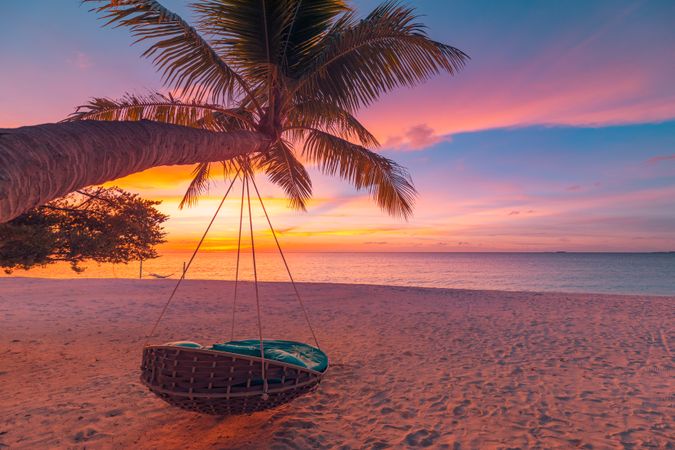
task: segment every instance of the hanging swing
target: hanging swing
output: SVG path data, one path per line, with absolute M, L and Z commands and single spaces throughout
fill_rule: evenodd
M 186 410 L 215 415 L 227 415 L 246 414 L 275 407 L 313 390 L 317 387 L 328 367 L 328 358 L 320 349 L 316 336 L 259 192 L 252 174 L 243 172 L 236 268 L 233 299 L 231 341 L 206 347 L 197 343 L 184 341 L 157 345 L 144 345 L 141 368 L 141 381 L 149 390 L 168 403 Z M 253 186 L 313 338 L 315 346 L 291 341 L 263 339 L 262 325 L 249 186 L 249 181 Z M 243 212 L 245 197 L 247 201 L 259 339 L 234 341 L 235 317 L 241 248 Z M 148 336 L 152 337 L 195 257 L 242 169 L 234 177 L 210 222 Z

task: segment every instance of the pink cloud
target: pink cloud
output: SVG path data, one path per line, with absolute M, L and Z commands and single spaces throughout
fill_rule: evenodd
M 385 148 L 402 150 L 422 150 L 430 147 L 442 141 L 449 141 L 450 137 L 441 136 L 435 133 L 434 129 L 425 124 L 419 124 L 410 128 L 402 135 L 397 135 L 391 136 L 385 141 L 384 146 Z
M 651 158 L 647 160 L 648 165 L 649 164 L 657 164 L 664 161 L 670 161 L 675 160 L 675 154 L 670 154 L 672 155 L 658 155 Z
M 413 90 L 402 90 L 384 98 L 363 113 L 366 123 L 384 143 L 387 137 L 398 135 L 413 120 L 435 130 L 436 136 L 496 128 L 538 125 L 583 126 L 600 126 L 665 121 L 675 118 L 675 89 L 672 81 L 675 69 L 663 55 L 664 50 L 650 41 L 654 36 L 636 33 L 630 40 L 625 32 L 627 18 L 632 12 L 633 7 L 619 13 L 602 27 L 588 34 L 558 35 L 539 51 L 517 65 L 508 64 L 497 58 L 472 61 L 456 78 L 441 77 Z M 642 49 L 634 58 L 626 59 L 616 45 L 617 38 L 627 44 L 629 48 Z

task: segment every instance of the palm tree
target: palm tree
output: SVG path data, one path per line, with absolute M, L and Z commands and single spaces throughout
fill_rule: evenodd
M 371 150 L 379 145 L 375 137 L 355 118 L 355 113 L 395 87 L 415 85 L 442 71 L 453 75 L 469 58 L 461 50 L 429 39 L 414 10 L 395 1 L 386 1 L 361 20 L 343 0 L 197 0 L 191 5 L 197 17 L 196 28 L 154 0 L 86 0 L 111 25 L 128 28 L 139 43 L 148 44 L 144 53 L 162 73 L 166 86 L 181 95 L 128 95 L 120 99 L 96 98 L 80 108 L 64 123 L 0 131 L 0 222 L 8 220 L 27 209 L 81 187 L 102 182 L 159 165 L 197 163 L 192 182 L 181 204 L 191 204 L 207 187 L 213 164 L 221 164 L 227 173 L 245 166 L 261 171 L 284 190 L 292 207 L 303 209 L 312 192 L 312 183 L 301 159 L 330 175 L 339 175 L 360 190 L 367 190 L 381 208 L 395 216 L 409 217 L 416 192 L 406 169 Z

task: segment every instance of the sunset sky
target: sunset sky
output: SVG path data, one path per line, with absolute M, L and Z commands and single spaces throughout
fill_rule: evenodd
M 413 218 L 407 222 L 386 216 L 364 193 L 358 193 L 341 180 L 324 177 L 314 171 L 314 198 L 307 213 L 288 210 L 279 189 L 260 183 L 284 245 L 293 250 L 342 251 L 675 251 L 675 1 L 432 1 L 413 1 L 434 39 L 455 45 L 473 58 L 457 77 L 441 76 L 417 88 L 397 90 L 358 115 L 383 144 L 382 153 L 409 167 L 420 194 Z M 0 129 L 61 120 L 92 96 L 119 97 L 125 93 L 166 92 L 151 63 L 140 58 L 142 46 L 132 46 L 128 30 L 101 28 L 101 21 L 77 0 L 4 0 L 0 2 Z M 212 214 L 225 187 L 217 182 L 195 208 L 179 211 L 176 206 L 190 179 L 190 167 L 158 168 L 114 183 L 162 202 L 161 209 L 170 215 L 168 249 L 191 249 Z M 227 250 L 235 244 L 239 193 L 238 188 L 206 247 Z M 189 18 L 191 14 L 185 1 L 165 0 L 161 3 Z M 353 4 L 364 13 L 379 2 L 360 0 Z

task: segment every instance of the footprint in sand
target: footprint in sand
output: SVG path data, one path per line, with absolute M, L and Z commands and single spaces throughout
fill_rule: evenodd
M 97 434 L 97 430 L 90 428 L 87 429 L 83 431 L 79 431 L 74 437 L 73 440 L 76 442 L 83 442 L 92 439 Z
M 455 417 L 466 417 L 466 406 L 467 406 L 471 403 L 470 400 L 463 400 L 459 405 L 454 408 L 452 412 Z
M 384 441 L 376 441 L 371 444 L 369 448 L 372 450 L 381 450 L 386 449 L 391 447 L 391 446 L 388 442 Z
M 405 437 L 405 445 L 412 447 L 429 447 L 433 445 L 436 440 L 441 435 L 435 431 L 430 431 L 426 429 L 422 429 L 417 431 L 410 433 Z
M 119 409 L 113 409 L 106 412 L 105 415 L 108 417 L 115 417 L 123 414 L 124 412 L 123 410 L 118 408 Z

